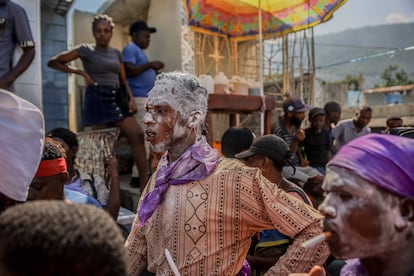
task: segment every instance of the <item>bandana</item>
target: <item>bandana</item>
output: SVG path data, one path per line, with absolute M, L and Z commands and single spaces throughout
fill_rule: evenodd
M 211 148 L 204 137 L 191 146 L 176 160 L 170 163 L 169 163 L 167 158 L 168 152 L 165 153 L 161 158 L 158 165 L 154 189 L 146 195 L 141 204 L 139 211 L 139 216 L 140 226 L 143 226 L 148 219 L 152 216 L 158 205 L 162 203 L 164 195 L 170 185 L 181 185 L 193 181 L 202 179 L 211 173 L 215 168 L 220 156 L 217 150 L 212 148 Z
M 46 160 L 42 160 L 39 165 L 39 167 L 35 176 L 38 177 L 51 176 L 59 174 L 67 171 L 66 162 L 64 158 L 56 158 L 58 159 Z
M 333 166 L 343 167 L 352 171 L 364 179 L 377 186 L 381 187 L 387 191 L 402 197 L 414 197 L 414 139 L 385 134 L 367 134 L 351 141 L 342 147 L 327 165 L 328 167 Z

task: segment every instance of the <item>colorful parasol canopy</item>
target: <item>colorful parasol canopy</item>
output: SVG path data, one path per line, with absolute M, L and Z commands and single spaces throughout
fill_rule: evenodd
M 333 12 L 346 2 L 346 0 L 183 0 L 184 5 L 186 12 L 188 24 L 196 31 L 213 34 L 222 34 L 233 38 L 250 39 L 260 34 L 258 9 L 260 5 L 262 21 L 262 35 L 268 35 L 279 36 L 311 27 L 328 20 L 332 17 Z

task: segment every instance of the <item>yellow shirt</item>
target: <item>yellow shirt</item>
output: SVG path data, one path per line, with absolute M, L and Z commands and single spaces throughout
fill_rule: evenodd
M 137 275 L 146 268 L 158 275 L 173 275 L 164 254 L 165 247 L 169 250 L 181 275 L 236 275 L 240 270 L 248 251 L 252 235 L 264 229 L 276 229 L 294 239 L 287 251 L 269 271 L 269 275 L 287 275 L 291 272 L 307 272 L 315 265 L 324 263 L 329 254 L 326 242 L 304 250 L 299 244 L 322 232 L 320 221 L 323 217 L 318 211 L 280 189 L 265 178 L 257 168 L 246 167 L 239 160 L 222 158 L 213 172 L 202 180 L 180 185 L 171 185 L 166 192 L 164 199 L 143 227 L 138 227 L 139 220 L 136 216 L 130 235 L 126 241 L 128 270 L 129 275 Z M 138 206 L 147 192 L 153 189 L 155 182 L 154 176 L 145 189 Z

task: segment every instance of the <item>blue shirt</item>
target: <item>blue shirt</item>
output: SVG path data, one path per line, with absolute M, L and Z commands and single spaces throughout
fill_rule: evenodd
M 148 69 L 143 72 L 133 77 L 128 77 L 128 82 L 132 93 L 134 97 L 147 97 L 148 93 L 153 87 L 155 82 L 156 76 L 156 71 L 153 69 Z M 124 62 L 129 62 L 137 66 L 139 66 L 144 64 L 149 63 L 148 59 L 143 50 L 137 45 L 133 42 L 129 42 L 125 47 L 122 52 Z
M 24 9 L 16 3 L 7 0 L 5 4 L 0 4 L 0 17 L 5 20 L 5 24 L 0 29 L 0 78 L 7 76 L 12 69 L 12 61 L 13 53 L 17 45 L 23 48 L 26 47 L 34 47 L 34 43 L 27 15 Z
M 81 204 L 89 204 L 94 205 L 99 208 L 102 208 L 101 204 L 95 199 L 94 198 L 84 194 L 77 191 L 71 190 L 64 188 L 64 191 L 66 199 L 74 203 Z

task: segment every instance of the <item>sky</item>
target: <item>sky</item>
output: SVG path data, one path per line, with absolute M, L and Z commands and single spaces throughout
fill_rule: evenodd
M 344 30 L 370 26 L 389 24 L 414 22 L 414 0 L 349 0 L 335 12 L 331 20 L 322 24 L 318 25 L 314 28 L 314 35 L 320 35 L 339 32 Z
M 330 33 L 334 33 L 342 31 L 346 29 L 397 23 L 403 23 L 414 22 L 414 0 L 349 0 L 335 12 L 333 18 L 329 21 L 319 25 L 314 28 L 314 35 L 322 35 Z M 75 0 L 72 9 L 75 9 L 92 12 L 96 12 L 106 0 Z

